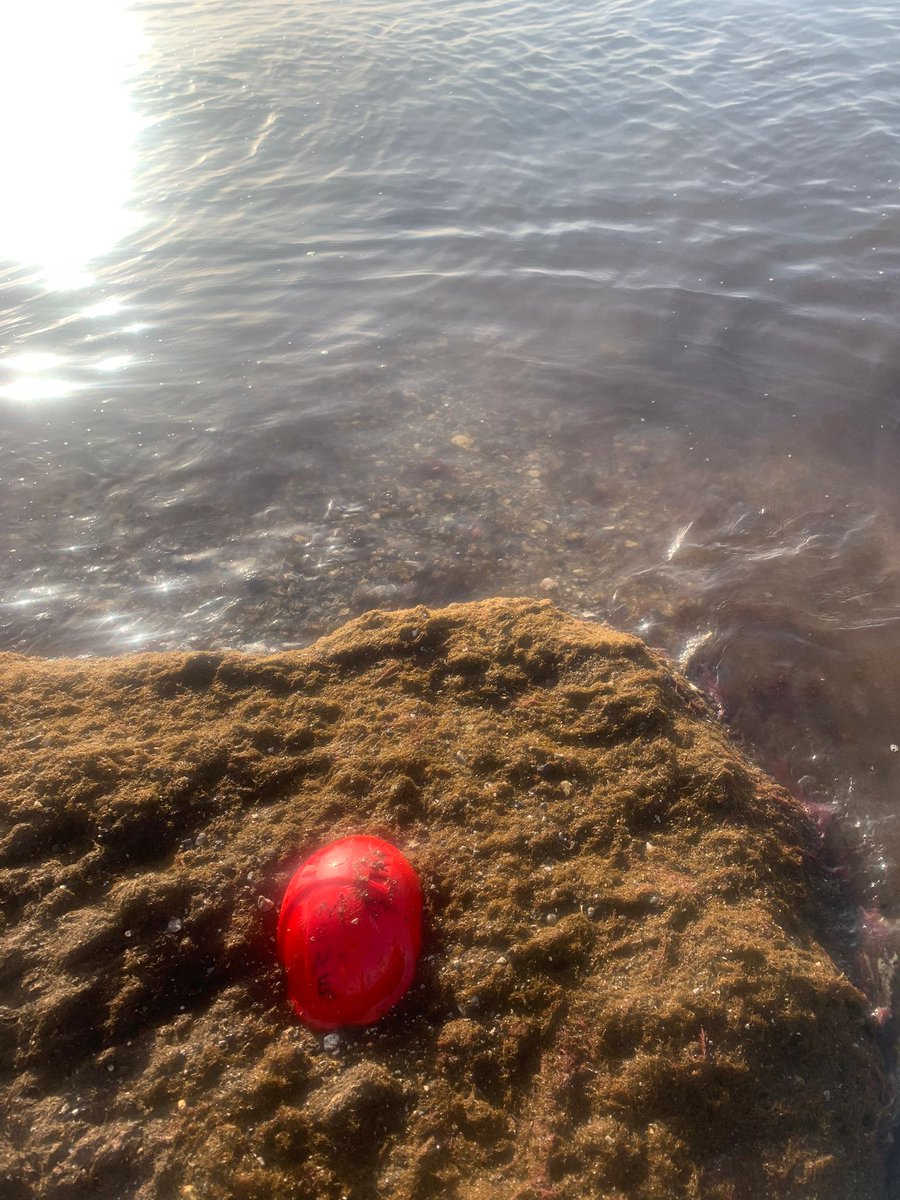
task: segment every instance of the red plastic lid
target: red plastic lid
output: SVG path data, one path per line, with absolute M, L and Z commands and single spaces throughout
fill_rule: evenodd
M 308 858 L 293 875 L 282 902 L 277 933 L 278 955 L 286 970 L 288 995 L 299 1017 L 314 1029 L 326 1031 L 345 1025 L 368 1025 L 378 1020 L 404 995 L 412 981 L 421 947 L 422 892 L 416 872 L 397 848 L 376 837 L 354 836 L 331 843 Z

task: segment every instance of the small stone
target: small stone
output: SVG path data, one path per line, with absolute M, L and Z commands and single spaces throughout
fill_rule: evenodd
M 896 753 L 900 752 L 900 745 L 895 743 L 891 743 L 889 748 L 891 753 Z
M 331 1054 L 336 1054 L 340 1048 L 341 1039 L 339 1033 L 329 1033 L 323 1039 L 323 1047 L 326 1053 Z
M 468 435 L 464 434 L 457 434 L 451 437 L 451 443 L 461 449 L 470 450 L 475 446 L 474 439 Z
M 570 796 L 574 790 L 574 786 L 572 782 L 568 780 L 562 780 L 559 785 L 560 789 L 566 797 Z
M 257 907 L 259 911 L 266 912 L 271 911 L 275 906 L 274 902 L 270 899 L 260 894 L 257 898 Z
M 547 925 L 552 926 L 557 923 L 558 918 L 556 913 L 551 912 L 546 915 L 545 920 Z
M 185 1110 L 187 1106 L 187 1102 L 184 1098 L 180 1098 L 177 1103 L 177 1108 L 181 1111 Z
M 551 577 L 546 577 L 540 581 L 540 588 L 545 591 L 557 591 L 559 588 L 559 581 Z
M 182 928 L 183 923 L 181 919 L 177 917 L 173 917 L 168 923 L 167 930 L 172 933 L 178 933 Z

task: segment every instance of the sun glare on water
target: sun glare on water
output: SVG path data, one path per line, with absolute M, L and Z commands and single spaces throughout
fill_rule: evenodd
M 0 21 L 0 229 L 0 259 L 36 268 L 50 289 L 73 289 L 91 283 L 90 263 L 110 249 L 137 224 L 129 205 L 135 138 L 141 122 L 131 106 L 129 82 L 143 44 L 140 22 L 124 0 L 31 0 L 27 3 L 7 6 Z

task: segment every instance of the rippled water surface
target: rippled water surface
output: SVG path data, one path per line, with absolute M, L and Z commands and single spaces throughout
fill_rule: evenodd
M 896 5 L 769 0 L 617 2 L 222 0 L 32 2 L 20 17 L 5 17 L 0 218 L 0 640 L 4 648 L 44 654 L 102 654 L 155 647 L 296 647 L 366 607 L 467 599 L 500 592 L 548 594 L 569 609 L 641 632 L 720 697 L 726 716 L 763 762 L 799 791 L 846 811 L 864 849 L 868 892 L 894 917 L 900 910 L 900 344 L 900 12 Z

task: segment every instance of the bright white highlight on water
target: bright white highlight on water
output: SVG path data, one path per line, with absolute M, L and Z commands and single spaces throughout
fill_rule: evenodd
M 671 561 L 679 551 L 687 534 L 691 529 L 693 522 L 690 522 L 677 532 L 667 549 L 666 556 L 667 560 Z
M 35 376 L 23 375 L 23 376 L 0 388 L 0 396 L 15 402 L 28 403 L 46 400 L 64 399 L 78 389 L 78 385 L 62 377 L 42 375 Z
M 54 352 L 25 351 L 20 353 L 7 356 L 0 360 L 0 365 L 22 373 L 36 373 L 50 370 L 62 364 L 63 358 Z
M 59 355 L 51 352 L 26 351 L 0 358 L 0 397 L 22 403 L 64 398 L 78 389 L 78 385 L 57 373 L 66 361 Z M 7 371 L 13 373 L 13 378 L 7 382 L 2 382 L 2 374 Z
M 29 0 L 28 4 L 6 5 L 0 23 L 0 196 L 0 257 L 38 268 L 51 288 L 74 288 L 90 282 L 89 262 L 107 251 L 137 224 L 128 209 L 135 137 L 141 122 L 130 106 L 129 79 L 143 42 L 140 24 L 125 0 Z
M 108 297 L 95 303 L 82 310 L 82 315 L 91 318 L 97 318 L 115 315 L 125 307 L 124 303 L 116 297 Z
M 126 367 L 132 360 L 132 356 L 128 354 L 119 354 L 110 356 L 97 362 L 95 368 L 98 372 L 107 373 L 117 371 Z

